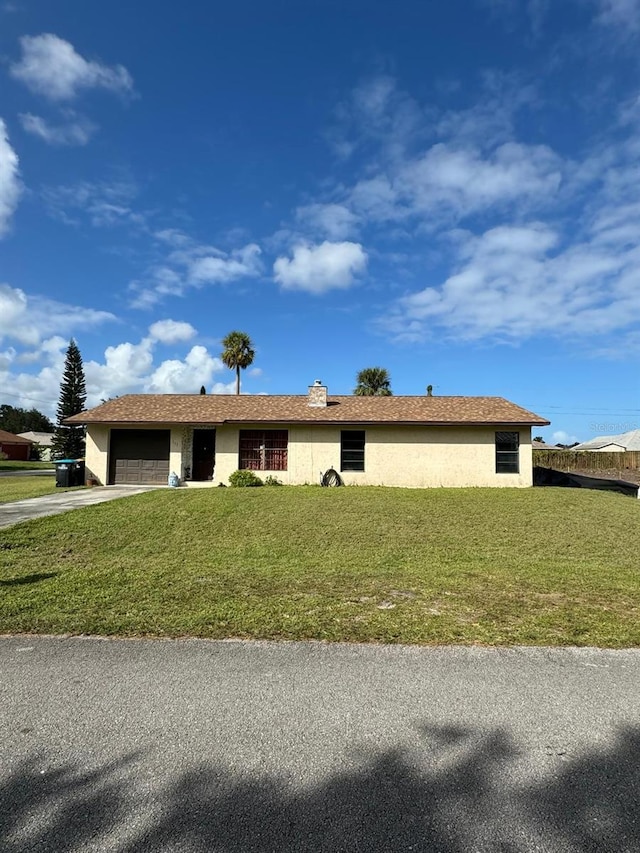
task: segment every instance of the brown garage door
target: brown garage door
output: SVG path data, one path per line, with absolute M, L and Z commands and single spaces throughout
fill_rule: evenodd
M 113 484 L 166 484 L 169 472 L 170 430 L 147 430 L 113 429 L 110 435 L 110 471 L 109 482 Z

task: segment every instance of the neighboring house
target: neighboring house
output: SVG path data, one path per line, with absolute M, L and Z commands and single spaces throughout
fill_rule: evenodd
M 51 461 L 51 447 L 55 433 L 29 431 L 17 435 L 27 439 L 37 446 L 40 452 L 40 457 L 42 461 Z
M 4 454 L 0 458 L 5 458 L 12 461 L 28 461 L 30 457 L 32 442 L 27 439 L 0 429 L 0 454 Z
M 326 387 L 316 382 L 304 396 L 156 395 L 126 395 L 67 419 L 66 424 L 87 424 L 86 453 L 87 475 L 102 483 L 166 483 L 170 471 L 187 480 L 226 484 L 232 471 L 249 468 L 264 477 L 270 474 L 286 484 L 319 483 L 320 473 L 334 467 L 348 484 L 418 487 L 443 486 L 502 486 L 521 487 L 532 486 L 531 426 L 544 426 L 550 422 L 502 398 L 409 396 L 375 397 L 329 396 Z
M 636 429 L 617 435 L 603 436 L 597 437 L 570 448 L 575 451 L 619 452 L 632 451 L 640 451 L 640 429 Z
M 562 449 L 555 445 L 548 445 L 543 441 L 535 440 L 535 438 L 532 442 L 532 449 L 556 451 Z

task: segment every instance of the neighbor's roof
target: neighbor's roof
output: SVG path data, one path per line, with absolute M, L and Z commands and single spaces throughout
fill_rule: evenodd
M 551 445 L 547 444 L 543 441 L 539 441 L 534 439 L 532 442 L 532 449 L 549 450 L 561 450 L 557 445 Z
M 32 442 L 28 439 L 22 437 L 0 429 L 0 444 L 31 444 Z
M 620 446 L 629 451 L 640 451 L 640 429 L 636 429 L 618 435 L 600 436 L 587 441 L 573 447 L 572 451 L 595 450 L 614 444 Z
M 286 423 L 413 424 L 445 425 L 450 424 L 478 424 L 548 425 L 549 421 L 500 397 L 454 397 L 402 396 L 380 397 L 329 396 L 327 407 L 313 407 L 308 405 L 308 396 L 226 395 L 193 395 L 128 395 L 111 400 L 95 408 L 67 419 L 64 423 L 163 424 Z
M 27 431 L 29 432 L 24 432 L 18 435 L 42 446 L 49 446 L 51 445 L 55 434 L 53 433 L 34 431 Z

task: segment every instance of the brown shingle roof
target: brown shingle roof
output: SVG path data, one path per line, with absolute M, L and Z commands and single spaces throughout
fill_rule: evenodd
M 29 444 L 33 443 L 29 440 L 20 436 L 12 434 L 4 430 L 0 429 L 0 444 Z
M 307 396 L 225 395 L 125 395 L 65 420 L 67 424 L 92 423 L 132 424 L 136 423 L 199 424 L 246 423 L 319 423 L 382 424 L 386 423 L 443 425 L 450 424 L 496 424 L 547 425 L 549 421 L 500 397 L 443 397 L 409 396 L 375 397 L 329 396 L 327 407 L 310 407 Z

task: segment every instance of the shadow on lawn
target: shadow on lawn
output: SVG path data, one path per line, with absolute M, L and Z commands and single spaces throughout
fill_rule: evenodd
M 0 586 L 13 586 L 31 584 L 55 577 L 60 573 L 58 572 L 51 572 L 47 573 L 36 573 L 24 576 L 12 578 L 5 580 L 0 580 Z
M 640 783 L 640 728 L 624 728 L 612 745 L 564 762 L 544 782 L 526 786 L 512 782 L 513 763 L 520 755 L 511 737 L 499 729 L 487 735 L 474 730 L 451 727 L 422 730 L 431 751 L 427 767 L 411 750 L 390 750 L 362 757 L 362 765 L 322 780 L 317 786 L 303 788 L 276 776 L 243 777 L 223 766 L 204 764 L 179 776 L 153 796 L 153 815 L 144 813 L 145 804 L 133 781 L 121 782 L 135 756 L 129 756 L 90 773 L 69 765 L 41 772 L 42 760 L 35 759 L 16 768 L 0 788 L 0 849 L 5 853 L 45 853 L 93 850 L 139 853 L 171 850 L 189 853 L 269 853 L 283 851 L 306 853 L 428 851 L 443 853 L 541 851 L 592 851 L 616 853 L 640 850 L 640 825 L 637 808 Z M 144 832 L 128 822 L 141 814 L 149 820 Z M 30 826 L 29 819 L 41 814 L 42 823 Z M 123 841 L 128 829 L 134 832 L 133 840 Z

